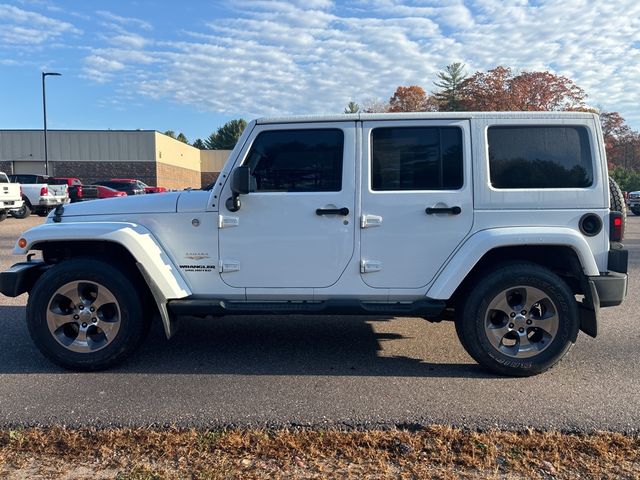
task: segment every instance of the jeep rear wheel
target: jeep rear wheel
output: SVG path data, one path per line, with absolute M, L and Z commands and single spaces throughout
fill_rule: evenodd
M 575 341 L 579 328 L 579 314 L 574 296 L 564 281 L 551 271 L 538 265 L 529 263 L 518 263 L 501 267 L 491 273 L 478 284 L 461 306 L 456 319 L 456 330 L 463 346 L 472 357 L 484 367 L 499 374 L 519 376 L 529 376 L 544 372 L 559 362 Z
M 147 331 L 136 289 L 119 270 L 101 261 L 92 259 L 73 259 L 58 264 L 42 275 L 29 295 L 27 307 L 27 321 L 30 334 L 37 347 L 51 361 L 66 368 L 77 370 L 96 370 L 108 368 L 118 363 L 136 348 Z

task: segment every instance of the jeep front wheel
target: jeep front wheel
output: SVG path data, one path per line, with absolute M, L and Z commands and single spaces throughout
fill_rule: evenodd
M 528 376 L 544 372 L 560 361 L 575 341 L 579 328 L 579 314 L 575 298 L 566 283 L 551 271 L 536 264 L 520 263 L 503 266 L 492 272 L 478 284 L 461 306 L 456 319 L 456 330 L 463 346 L 476 361 L 489 370 L 503 375 Z
M 92 259 L 71 259 L 63 262 L 51 268 L 40 277 L 29 296 L 27 307 L 27 321 L 30 334 L 36 345 L 47 358 L 63 367 L 76 370 L 96 370 L 108 368 L 118 363 L 137 347 L 146 331 L 141 305 L 134 286 L 118 269 L 101 261 Z

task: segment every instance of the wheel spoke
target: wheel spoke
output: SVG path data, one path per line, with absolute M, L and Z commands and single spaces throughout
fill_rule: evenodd
M 505 336 L 509 331 L 508 324 L 503 326 L 493 326 L 486 329 L 487 333 L 487 337 L 489 341 L 495 348 L 500 349 L 503 344 L 503 340 Z
M 526 330 L 524 333 L 522 333 L 518 334 L 518 352 L 522 351 L 525 352 L 530 350 L 536 345 L 532 343 L 528 337 Z
M 77 321 L 73 319 L 73 315 L 69 314 L 57 313 L 51 310 L 47 314 L 47 320 L 50 326 L 54 331 L 66 324 L 71 323 L 77 323 Z
M 531 311 L 532 307 L 536 304 L 548 299 L 548 295 L 536 288 L 532 287 L 525 287 L 523 290 L 525 298 L 524 297 L 523 306 L 527 312 Z
M 540 319 L 534 319 L 532 326 L 538 328 L 542 330 L 548 334 L 553 334 L 555 329 L 556 331 L 558 326 L 559 320 L 557 314 L 553 313 L 552 315 L 547 316 Z
M 97 310 L 104 306 L 108 304 L 117 304 L 116 298 L 110 291 L 103 287 L 99 287 L 97 290 L 97 296 L 91 305 Z
M 513 308 L 509 305 L 507 296 L 509 292 L 505 291 L 494 300 L 489 306 L 489 310 L 496 310 L 504 312 L 507 315 L 513 311 Z
M 80 344 L 80 346 L 85 346 L 87 343 L 87 329 L 85 328 L 80 328 L 74 342 Z
M 56 292 L 56 296 L 65 297 L 69 302 L 71 308 L 73 308 L 80 299 L 79 289 L 78 291 L 79 282 L 71 282 Z
M 119 329 L 119 322 L 109 322 L 100 320 L 94 325 L 102 332 L 106 338 L 107 342 L 113 341 L 113 338 Z

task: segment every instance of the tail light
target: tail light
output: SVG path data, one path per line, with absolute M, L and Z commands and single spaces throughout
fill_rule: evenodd
M 624 229 L 623 214 L 617 211 L 611 211 L 610 214 L 610 241 L 617 242 L 621 242 L 623 238 L 624 233 Z
M 83 187 L 78 185 L 76 191 L 77 197 L 83 197 Z
M 40 196 L 44 196 L 48 195 L 48 187 L 46 186 L 42 187 L 41 186 L 40 195 Z

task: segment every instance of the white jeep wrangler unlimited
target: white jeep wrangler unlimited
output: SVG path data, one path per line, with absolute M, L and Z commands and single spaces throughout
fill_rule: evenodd
M 618 189 L 613 190 L 610 210 L 610 189 L 602 135 L 597 115 L 585 113 L 465 113 L 363 114 L 262 119 L 249 124 L 216 182 L 206 189 L 59 206 L 42 225 L 23 233 L 13 253 L 42 252 L 42 260 L 17 264 L 1 274 L 0 291 L 12 297 L 28 291 L 27 322 L 32 339 L 45 356 L 66 368 L 92 370 L 113 366 L 141 343 L 153 315 L 161 317 L 167 337 L 173 336 L 179 316 L 218 316 L 226 314 L 355 314 L 421 316 L 431 321 L 454 320 L 462 345 L 477 362 L 496 373 L 523 376 L 543 372 L 558 362 L 574 343 L 580 330 L 592 336 L 597 335 L 599 308 L 620 305 L 627 289 L 627 251 L 621 247 L 625 204 Z

